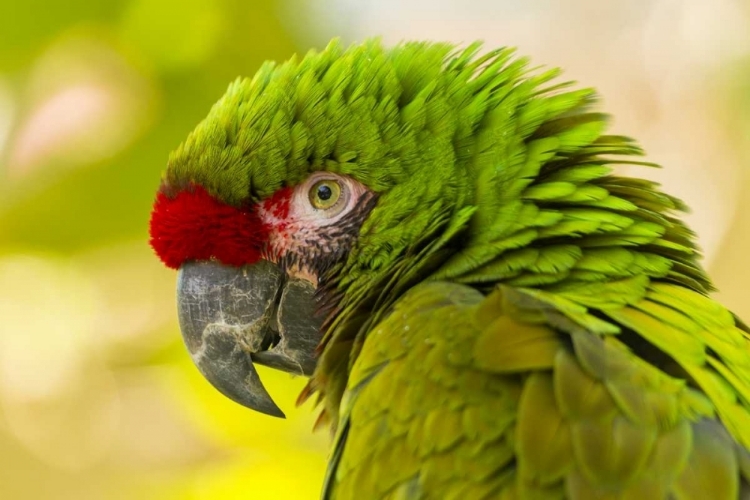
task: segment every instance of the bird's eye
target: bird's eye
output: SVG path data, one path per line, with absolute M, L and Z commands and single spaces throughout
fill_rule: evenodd
M 325 179 L 317 182 L 312 186 L 309 192 L 309 199 L 312 206 L 317 209 L 324 210 L 331 208 L 338 202 L 341 197 L 341 186 L 338 181 L 331 179 Z

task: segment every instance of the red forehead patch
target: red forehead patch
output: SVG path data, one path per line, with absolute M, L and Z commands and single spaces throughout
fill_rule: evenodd
M 187 260 L 207 260 L 213 258 L 227 265 L 239 266 L 260 260 L 263 243 L 267 240 L 268 230 L 252 208 L 240 209 L 221 203 L 200 186 L 193 186 L 171 198 L 160 191 L 157 195 L 150 219 L 150 243 L 159 257 L 168 267 L 177 269 Z

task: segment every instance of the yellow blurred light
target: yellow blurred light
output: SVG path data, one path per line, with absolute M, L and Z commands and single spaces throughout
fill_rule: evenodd
M 222 31 L 226 23 L 221 3 L 214 0 L 135 0 L 130 2 L 121 24 L 121 31 L 123 38 L 133 44 L 158 68 L 168 70 L 185 70 L 200 64 L 209 58 L 217 47 Z
M 13 94 L 9 84 L 7 81 L 0 77 L 0 160 L 3 160 L 5 147 L 10 134 L 13 121 L 15 117 L 15 103 Z
M 101 365 L 89 366 L 82 369 L 77 380 L 44 398 L 22 401 L 3 398 L 2 409 L 10 434 L 40 461 L 50 467 L 67 471 L 80 471 L 92 468 L 106 459 L 111 451 L 121 417 L 121 403 L 117 386 L 110 371 Z M 43 371 L 43 365 L 39 365 L 36 370 Z
M 212 468 L 206 468 L 192 479 L 192 489 L 189 500 L 212 500 L 216 499 L 229 500 L 254 498 L 265 499 L 313 500 L 319 498 L 325 470 L 325 461 L 321 456 L 301 450 L 282 446 L 266 447 L 263 454 L 258 453 L 242 455 L 231 463 Z
M 103 458 L 110 447 L 112 434 L 119 417 L 119 402 L 116 386 L 109 371 L 97 357 L 92 318 L 98 306 L 98 300 L 88 277 L 67 262 L 26 255 L 11 255 L 0 259 L 0 314 L 4 327 L 0 337 L 0 405 L 11 434 L 39 459 L 53 466 L 73 470 L 83 468 Z
M 176 311 L 174 295 L 176 273 L 164 267 L 144 239 L 139 241 L 105 246 L 79 256 L 80 263 L 89 273 L 97 289 L 100 307 L 93 318 L 98 332 L 98 338 L 105 349 L 118 351 L 120 360 L 135 352 L 146 354 L 176 340 L 165 331 L 165 327 L 175 325 Z
M 0 315 L 3 319 L 4 329 L 0 337 L 0 391 L 4 397 L 16 400 L 29 400 L 42 399 L 55 393 L 75 379 L 75 373 L 87 352 L 92 346 L 92 316 L 97 307 L 97 299 L 87 277 L 69 266 L 38 257 L 18 255 L 1 258 L 0 263 Z
M 166 469 L 191 467 L 220 462 L 230 455 L 228 451 L 213 444 L 196 430 L 173 395 L 172 383 L 176 368 L 169 366 L 143 367 L 137 366 L 117 373 L 122 412 L 115 438 L 115 446 L 110 460 L 132 471 L 143 473 L 157 468 Z

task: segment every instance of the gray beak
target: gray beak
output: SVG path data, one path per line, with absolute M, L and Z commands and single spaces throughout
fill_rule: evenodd
M 226 396 L 240 404 L 263 413 L 279 417 L 285 416 L 263 386 L 254 366 L 257 363 L 295 374 L 310 376 L 316 365 L 315 350 L 319 341 L 321 319 L 315 317 L 314 286 L 307 281 L 288 277 L 275 265 L 267 261 L 260 261 L 256 264 L 235 268 L 212 262 L 188 262 L 181 267 L 178 277 L 177 292 L 179 322 L 184 341 L 196 366 L 210 383 Z

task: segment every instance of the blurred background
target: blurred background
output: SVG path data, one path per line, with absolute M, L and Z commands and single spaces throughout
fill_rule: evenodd
M 651 158 L 667 168 L 631 172 L 659 180 L 693 207 L 689 223 L 699 233 L 709 268 L 720 290 L 718 297 L 748 320 L 750 315 L 750 195 L 750 1 L 633 0 L 626 2 L 591 0 L 491 0 L 288 0 L 247 2 L 242 0 L 0 0 L 0 497 L 11 499 L 146 499 L 317 498 L 325 467 L 327 432 L 311 433 L 315 413 L 310 405 L 295 410 L 294 400 L 305 381 L 269 371 L 261 374 L 289 418 L 285 422 L 252 413 L 224 399 L 198 375 L 180 341 L 174 302 L 174 273 L 162 267 L 146 244 L 150 205 L 167 157 L 238 75 L 251 76 L 264 59 L 286 59 L 339 36 L 348 42 L 379 34 L 388 43 L 417 38 L 468 42 L 482 38 L 489 46 L 514 45 L 538 63 L 565 67 L 566 77 L 600 88 L 604 108 L 615 115 L 612 130 L 639 138 Z

